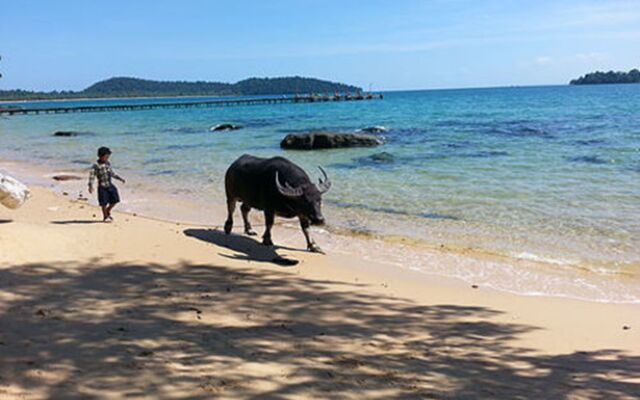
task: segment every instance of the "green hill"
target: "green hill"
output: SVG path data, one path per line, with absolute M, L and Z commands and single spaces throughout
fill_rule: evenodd
M 574 85 L 599 84 L 609 84 L 632 83 L 640 83 L 640 71 L 637 69 L 633 69 L 628 72 L 616 71 L 602 72 L 598 71 L 591 73 L 589 73 L 577 79 L 571 80 L 569 84 Z
M 19 90 L 10 90 L 0 91 L 0 100 L 70 99 L 77 98 L 144 97 L 201 96 L 248 95 L 270 95 L 348 92 L 362 91 L 359 87 L 312 78 L 296 77 L 262 78 L 252 78 L 240 81 L 232 84 L 228 83 L 199 81 L 194 82 L 182 81 L 157 81 L 125 77 L 116 77 L 98 82 L 81 91 L 64 91 L 38 92 Z

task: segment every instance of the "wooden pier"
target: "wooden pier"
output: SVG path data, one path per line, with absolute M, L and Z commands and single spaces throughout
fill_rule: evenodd
M 357 101 L 377 99 L 383 99 L 383 94 L 372 94 L 345 95 L 337 95 L 327 96 L 321 95 L 287 96 L 264 98 L 240 99 L 224 99 L 193 101 L 171 102 L 161 102 L 97 105 L 76 106 L 42 107 L 0 106 L 0 115 L 17 115 L 40 114 L 99 112 L 128 111 L 157 109 L 164 108 L 172 109 L 182 108 L 228 106 L 244 105 L 284 104 L 289 103 L 306 103 L 323 102 L 346 101 Z M 68 101 L 74 101 L 72 98 Z

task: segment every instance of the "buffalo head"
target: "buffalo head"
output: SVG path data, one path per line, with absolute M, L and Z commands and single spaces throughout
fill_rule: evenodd
M 322 167 L 318 167 L 322 173 L 324 178 L 320 178 L 317 185 L 311 182 L 305 183 L 295 187 L 290 186 L 288 183 L 281 184 L 278 173 L 276 170 L 275 179 L 275 183 L 280 194 L 288 198 L 294 202 L 296 206 L 296 210 L 300 216 L 306 218 L 314 225 L 323 225 L 325 221 L 321 211 L 321 195 L 329 190 L 331 186 L 331 182 L 325 171 Z

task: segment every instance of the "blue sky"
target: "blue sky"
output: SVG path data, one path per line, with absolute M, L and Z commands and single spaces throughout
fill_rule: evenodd
M 492 1 L 334 0 L 188 1 L 137 0 L 31 1 L 0 0 L 0 71 L 4 76 L 0 81 L 0 89 L 17 88 L 44 90 L 81 89 L 98 80 L 114 76 L 130 76 L 167 80 L 212 80 L 233 82 L 250 76 L 279 76 L 300 75 L 340 81 L 381 90 L 550 84 L 562 84 L 574 77 L 596 69 L 626 70 L 640 66 L 640 1 Z

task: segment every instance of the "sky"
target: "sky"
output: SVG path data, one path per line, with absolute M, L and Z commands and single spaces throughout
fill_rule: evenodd
M 127 76 L 163 80 L 200 80 L 233 82 L 249 77 L 306 76 L 348 83 L 375 90 L 391 90 L 559 84 L 594 70 L 627 70 L 640 67 L 640 1 L 565 1 L 369 0 L 202 0 L 144 0 L 74 1 L 0 0 L 0 89 L 57 90 L 80 90 L 97 81 L 115 76 Z

